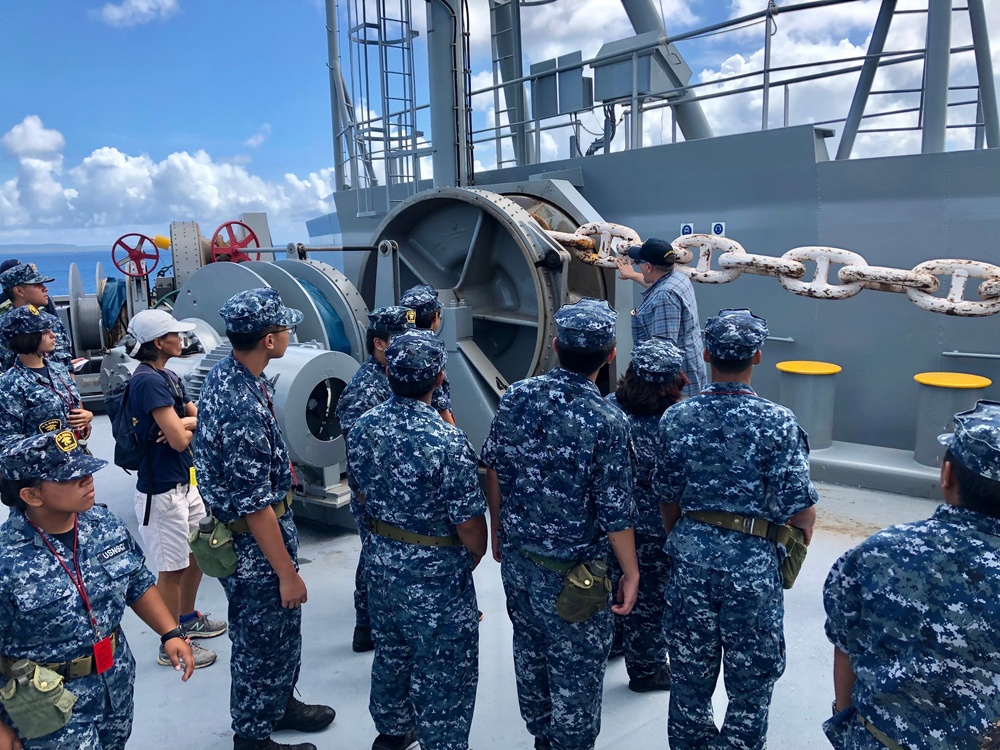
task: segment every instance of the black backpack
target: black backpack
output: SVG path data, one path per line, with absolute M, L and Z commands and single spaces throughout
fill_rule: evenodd
M 134 373 L 129 380 L 114 387 L 105 397 L 105 407 L 110 421 L 115 442 L 114 464 L 128 471 L 137 471 L 148 453 L 144 441 L 140 442 L 135 432 L 135 428 L 138 420 L 133 415 L 129 401 L 129 389 Z

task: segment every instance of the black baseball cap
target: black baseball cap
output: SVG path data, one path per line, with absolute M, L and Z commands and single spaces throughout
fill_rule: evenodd
M 674 249 L 670 242 L 659 238 L 649 238 L 640 246 L 633 246 L 628 249 L 628 257 L 635 261 L 645 262 L 661 266 L 671 265 L 675 262 Z

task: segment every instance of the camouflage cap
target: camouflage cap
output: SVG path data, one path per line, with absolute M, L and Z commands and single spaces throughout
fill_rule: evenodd
M 36 479 L 59 482 L 77 479 L 88 476 L 105 467 L 108 462 L 89 455 L 80 447 L 72 431 L 65 430 L 58 432 L 50 432 L 31 436 L 5 446 L 0 454 L 0 463 L 5 478 L 12 481 Z
M 635 373 L 640 379 L 654 383 L 663 383 L 672 381 L 679 372 L 683 362 L 683 352 L 669 339 L 658 337 L 653 337 L 636 345 L 632 352 L 632 365 Z
M 417 383 L 433 378 L 444 369 L 447 358 L 444 342 L 430 331 L 422 329 L 412 329 L 394 337 L 385 352 L 389 376 L 400 382 Z
M 954 416 L 955 432 L 938 436 L 938 441 L 949 448 L 956 459 L 970 470 L 988 479 L 1000 482 L 1000 401 L 979 400 L 973 409 L 959 413 Z
M 749 359 L 760 349 L 769 332 L 766 319 L 753 314 L 749 309 L 721 309 L 717 316 L 709 318 L 703 330 L 705 345 L 710 354 L 723 360 L 735 361 Z
M 30 304 L 15 308 L 0 318 L 0 339 L 5 345 L 15 335 L 27 333 L 37 333 L 49 330 L 55 330 L 59 323 L 58 318 Z
M 369 328 L 375 331 L 393 335 L 401 333 L 414 327 L 416 318 L 416 312 L 408 307 L 398 306 L 390 306 L 374 309 L 369 314 Z
M 618 314 L 606 301 L 592 298 L 582 298 L 577 303 L 563 305 L 554 316 L 557 329 L 557 338 L 560 344 L 578 349 L 592 349 L 606 346 L 615 340 L 615 326 Z
M 444 306 L 439 297 L 438 292 L 435 288 L 428 284 L 421 284 L 411 288 L 404 293 L 400 299 L 400 304 L 404 306 L 412 309 L 419 315 L 431 313 Z
M 0 274 L 0 285 L 5 290 L 9 290 L 16 286 L 48 283 L 54 281 L 54 278 L 44 276 L 39 273 L 34 263 L 15 265 Z
M 259 288 L 239 292 L 228 300 L 218 312 L 226 324 L 227 330 L 236 333 L 252 333 L 261 331 L 271 326 L 296 326 L 303 320 L 303 314 L 296 309 L 288 308 L 283 305 L 278 291 L 272 288 Z

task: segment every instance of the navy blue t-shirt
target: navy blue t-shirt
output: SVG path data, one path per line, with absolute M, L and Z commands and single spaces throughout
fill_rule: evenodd
M 144 363 L 137 368 L 130 381 L 129 398 L 133 416 L 137 419 L 136 434 L 140 437 L 149 436 L 146 446 L 152 454 L 143 460 L 137 472 L 137 491 L 155 494 L 165 492 L 180 484 L 188 484 L 190 480 L 190 468 L 194 464 L 191 447 L 179 452 L 175 450 L 166 442 L 155 443 L 155 437 L 160 431 L 152 415 L 153 410 L 166 406 L 173 406 L 179 417 L 185 416 L 186 406 L 190 401 L 180 379 L 170 370 L 159 371 Z

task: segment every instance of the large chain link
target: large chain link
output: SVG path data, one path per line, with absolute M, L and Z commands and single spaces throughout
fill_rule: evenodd
M 858 294 L 864 289 L 906 294 L 913 303 L 922 309 L 954 316 L 979 317 L 1000 313 L 1000 266 L 978 261 L 946 259 L 926 261 L 909 270 L 869 265 L 861 255 L 841 248 L 810 246 L 793 248 L 779 257 L 748 253 L 736 240 L 712 235 L 692 234 L 674 239 L 678 269 L 694 281 L 712 284 L 730 283 L 745 273 L 776 277 L 784 288 L 796 294 L 818 299 L 845 299 Z M 638 235 L 622 225 L 588 224 L 573 235 L 549 232 L 550 236 L 564 244 L 562 237 L 589 240 L 591 249 L 598 245 L 591 237 L 602 234 L 598 252 L 590 251 L 603 262 L 592 264 L 613 268 L 612 239 L 622 238 L 617 251 L 624 255 L 626 245 L 640 244 Z M 977 288 L 979 300 L 965 298 L 968 280 L 982 279 Z M 942 286 L 940 277 L 951 278 L 946 296 L 935 296 Z M 812 280 L 803 280 L 807 273 L 807 263 L 816 264 Z M 597 228 L 614 227 L 609 239 Z M 837 284 L 831 281 L 832 268 L 841 265 L 835 276 Z M 715 259 L 718 268 L 711 267 Z

